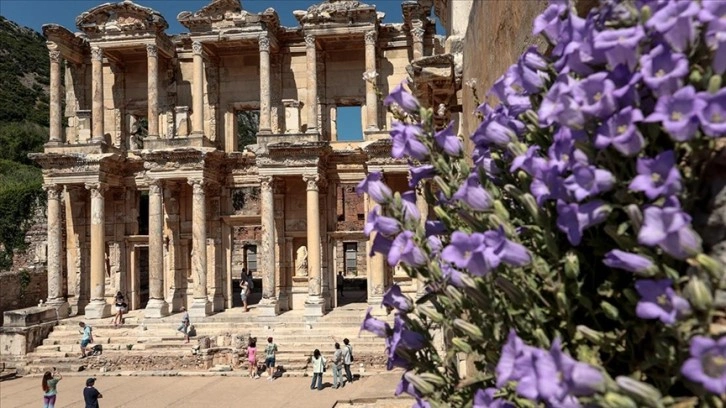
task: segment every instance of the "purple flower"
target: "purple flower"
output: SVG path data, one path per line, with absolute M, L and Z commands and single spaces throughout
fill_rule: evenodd
M 555 200 L 563 199 L 567 198 L 567 191 L 564 185 L 564 179 L 560 175 L 559 170 L 555 167 L 549 167 L 542 170 L 540 174 L 536 174 L 530 185 L 530 191 L 539 205 L 543 205 L 545 201 L 550 199 Z
M 594 143 L 595 147 L 599 149 L 603 149 L 611 145 L 622 154 L 629 157 L 635 155 L 640 152 L 643 147 L 645 142 L 643 137 L 635 124 L 643 120 L 642 112 L 629 106 L 614 115 L 598 128 Z
M 652 261 L 648 258 L 637 254 L 626 252 L 616 249 L 614 249 L 605 254 L 605 257 L 603 263 L 609 267 L 624 270 L 638 274 L 642 273 L 646 274 L 656 269 Z
M 461 155 L 463 148 L 462 143 L 458 136 L 453 132 L 453 126 L 454 122 L 452 120 L 445 129 L 440 131 L 435 134 L 434 139 L 438 146 L 443 149 L 443 151 L 449 155 L 453 156 L 457 156 Z
M 547 63 L 541 55 L 537 51 L 536 46 L 531 46 L 521 56 L 516 65 L 518 74 L 520 78 L 524 89 L 527 93 L 532 94 L 539 92 L 539 90 L 543 88 L 548 75 L 543 71 L 547 69 Z
M 447 263 L 440 263 L 440 266 L 444 279 L 446 279 L 454 286 L 458 288 L 462 288 L 466 286 L 462 280 L 464 273 L 458 270 Z
M 714 394 L 721 395 L 726 391 L 726 336 L 716 340 L 703 336 L 696 335 L 690 340 L 690 351 L 691 357 L 685 362 L 681 368 L 681 372 L 685 377 L 694 382 L 701 384 L 705 389 Z
M 636 315 L 642 319 L 658 319 L 663 323 L 667 325 L 674 324 L 680 315 L 690 310 L 690 305 L 686 300 L 676 294 L 672 287 L 672 281 L 668 279 L 660 280 L 640 280 L 635 283 L 635 287 L 641 298 L 636 307 Z
M 549 126 L 556 122 L 564 126 L 574 129 L 582 129 L 586 119 L 580 109 L 580 105 L 573 94 L 573 90 L 577 85 L 577 81 L 573 78 L 565 74 L 561 74 L 550 88 L 540 106 L 538 113 L 540 124 Z
M 502 104 L 508 108 L 512 115 L 517 115 L 531 108 L 531 102 L 529 96 L 524 93 L 524 86 L 516 64 L 510 66 L 506 72 L 493 85 L 488 94 L 496 96 Z M 478 111 L 482 111 L 481 105 Z M 487 112 L 482 112 L 485 116 Z
M 487 388 L 486 390 L 478 389 L 474 396 L 473 408 L 514 408 L 515 406 L 508 401 L 499 398 L 495 398 L 495 393 L 498 391 L 494 388 Z
M 390 335 L 391 331 L 389 324 L 384 321 L 373 318 L 370 313 L 373 307 L 369 307 L 367 310 L 366 315 L 359 331 L 368 331 L 374 334 L 379 337 L 387 337 Z
M 637 59 L 638 47 L 639 43 L 645 34 L 641 26 L 637 26 L 610 30 L 604 30 L 598 33 L 594 39 L 594 48 L 604 52 L 609 65 L 614 68 L 621 64 L 625 64 L 631 70 L 635 67 Z
M 456 231 L 452 233 L 450 244 L 445 247 L 441 253 L 441 257 L 444 261 L 449 262 L 460 268 L 465 268 L 472 274 L 476 276 L 484 276 L 499 265 L 502 260 L 494 254 L 492 249 L 487 247 L 484 242 L 484 235 L 480 233 L 473 233 L 470 235 L 460 231 Z
M 712 66 L 716 74 L 722 75 L 726 69 L 726 17 L 726 3 L 719 1 L 705 1 L 701 3 L 702 9 L 699 13 L 699 19 L 703 22 L 708 23 L 705 38 L 707 44 L 714 55 Z
M 636 167 L 638 174 L 632 181 L 629 186 L 630 190 L 644 192 L 648 199 L 653 200 L 660 196 L 669 196 L 677 194 L 681 191 L 681 176 L 675 161 L 675 156 L 673 150 L 669 150 L 659 154 L 653 159 L 644 157 L 638 158 Z
M 428 236 L 437 235 L 441 235 L 446 232 L 446 228 L 444 224 L 440 221 L 436 220 L 425 221 L 425 234 L 428 238 Z
M 422 134 L 422 130 L 420 126 L 413 124 L 407 124 L 400 122 L 393 122 L 390 133 L 392 138 L 392 146 L 391 155 L 395 158 L 401 158 L 408 155 L 417 160 L 423 160 L 429 155 L 429 149 L 417 138 Z
M 554 378 L 559 378 L 562 382 L 562 393 L 558 395 L 552 395 L 551 400 L 563 401 L 568 396 L 589 396 L 602 389 L 604 384 L 604 378 L 601 372 L 595 368 L 587 364 L 578 361 L 566 354 L 561 349 L 561 341 L 557 337 L 553 342 L 550 350 L 550 354 L 554 363 L 555 372 L 549 374 L 554 374 Z
M 381 207 L 376 205 L 369 213 L 364 226 L 364 232 L 368 237 L 374 231 L 376 231 L 387 236 L 391 236 L 394 235 L 400 231 L 400 227 L 399 223 L 396 219 L 386 216 L 380 215 Z
M 360 195 L 367 193 L 376 203 L 382 204 L 387 202 L 392 199 L 392 191 L 386 184 L 382 182 L 383 176 L 382 172 L 371 172 L 356 186 L 356 192 Z
M 503 345 L 499 360 L 495 368 L 496 378 L 496 386 L 499 388 L 505 387 L 509 381 L 520 381 L 529 370 L 522 370 L 518 363 L 523 361 L 530 360 L 533 348 L 524 344 L 524 343 L 517 335 L 515 331 L 511 329 L 508 335 L 506 343 Z
M 421 349 L 425 343 L 425 339 L 423 335 L 417 332 L 410 330 L 405 327 L 405 323 L 399 314 L 395 314 L 394 323 L 392 335 L 386 339 L 388 355 L 388 368 L 389 370 L 396 366 L 407 368 L 409 363 L 396 354 L 399 349 L 404 349 L 410 351 L 416 351 Z
M 554 133 L 554 140 L 548 149 L 549 166 L 557 168 L 558 172 L 562 173 L 578 163 L 583 165 L 588 164 L 588 158 L 583 152 L 575 148 L 575 141 L 579 140 L 583 141 L 587 140 L 587 136 L 581 131 L 573 131 L 566 127 L 562 127 Z M 541 171 L 543 166 L 538 167 Z M 585 136 L 581 138 L 582 134 Z
M 632 72 L 624 65 L 619 65 L 609 73 L 608 78 L 613 81 L 616 88 L 613 93 L 617 100 L 620 106 L 637 105 L 640 99 L 637 84 L 642 80 L 642 75 L 638 72 Z
M 382 305 L 388 308 L 392 308 L 398 310 L 399 312 L 406 313 L 412 310 L 412 306 L 411 301 L 409 298 L 402 294 L 400 286 L 394 284 L 386 291 L 383 297 L 382 301 Z
M 410 176 L 409 187 L 415 187 L 422 180 L 432 178 L 437 174 L 432 164 L 425 164 L 418 166 L 410 166 L 409 168 Z
M 644 210 L 644 223 L 638 235 L 638 242 L 644 245 L 659 247 L 674 258 L 683 260 L 700 251 L 701 245 L 700 238 L 691 227 L 691 217 L 681 210 L 678 200 L 672 196 L 663 207 L 650 206 Z
M 645 83 L 653 92 L 657 96 L 672 94 L 682 86 L 682 78 L 689 74 L 689 66 L 687 58 L 684 54 L 678 53 L 673 53 L 665 46 L 661 44 L 652 49 L 649 54 L 643 55 L 640 60 L 642 74 Z
M 383 100 L 384 106 L 389 106 L 394 103 L 401 107 L 404 110 L 410 113 L 416 112 L 419 108 L 419 103 L 415 97 L 404 88 L 404 84 L 409 81 L 405 80 L 396 86 L 390 94 Z
M 654 112 L 643 121 L 648 122 L 661 122 L 665 130 L 671 137 L 674 141 L 686 141 L 691 139 L 695 134 L 698 128 L 698 118 L 697 113 L 704 111 L 706 107 L 706 102 L 697 94 L 693 86 L 689 85 L 678 90 L 672 95 L 662 95 L 658 100 Z
M 488 192 L 481 186 L 478 175 L 476 172 L 469 175 L 452 197 L 454 199 L 461 201 L 476 211 L 483 211 L 487 209 L 491 206 L 492 202 L 491 198 Z
M 426 263 L 426 257 L 422 250 L 417 246 L 413 239 L 414 235 L 413 231 L 402 231 L 394 240 L 388 253 L 387 260 L 390 266 L 394 266 L 401 262 L 401 263 L 413 266 L 420 266 Z
M 704 133 L 711 137 L 720 137 L 726 135 L 726 88 L 723 88 L 714 94 L 703 92 L 698 95 L 705 101 L 706 106 L 703 110 L 696 111 Z
M 538 173 L 540 169 L 546 166 L 547 161 L 543 158 L 538 156 L 539 146 L 534 145 L 529 147 L 526 153 L 518 156 L 513 159 L 510 170 L 513 174 L 516 170 L 521 169 L 533 176 Z
M 580 82 L 579 86 L 574 89 L 574 94 L 580 102 L 582 112 L 588 115 L 603 119 L 608 117 L 614 113 L 616 109 L 616 105 L 614 97 L 615 84 L 607 78 L 608 72 L 598 72 L 588 77 L 584 80 Z
M 563 23 L 561 17 L 563 12 L 567 10 L 567 6 L 560 3 L 554 3 L 556 4 L 551 4 L 534 20 L 533 29 L 533 34 L 536 35 L 542 32 L 552 44 L 557 42 L 561 27 Z
M 566 189 L 571 192 L 575 199 L 579 202 L 588 197 L 596 195 L 600 193 L 609 191 L 613 186 L 615 179 L 612 174 L 608 170 L 599 169 L 594 166 L 578 164 L 573 167 L 571 175 L 565 179 L 564 184 Z
M 393 242 L 391 239 L 382 234 L 376 233 L 371 246 L 371 250 L 369 254 L 371 257 L 378 253 L 386 255 L 390 252 Z
M 401 196 L 402 200 L 402 207 L 404 220 L 417 222 L 420 220 L 421 216 L 420 212 L 416 204 L 416 192 L 412 190 L 404 192 Z
M 605 220 L 609 214 L 610 210 L 601 200 L 595 200 L 582 204 L 570 203 L 570 204 L 558 199 L 557 206 L 557 210 L 558 214 L 557 223 L 558 228 L 567 235 L 568 239 L 571 244 L 576 246 L 580 244 L 584 230 Z
M 510 116 L 508 112 L 504 106 L 501 106 L 495 110 L 489 111 L 482 122 L 470 137 L 478 145 L 486 146 L 495 145 L 505 147 L 511 142 L 516 140 L 517 133 L 521 129 L 517 129 L 523 124 Z
M 499 229 L 487 231 L 484 234 L 484 244 L 492 249 L 494 255 L 498 257 L 504 262 L 510 265 L 520 267 L 529 264 L 531 261 L 531 257 L 528 250 L 522 245 L 509 240 L 506 235 L 502 226 L 499 226 Z
M 653 29 L 661 34 L 666 41 L 675 51 L 682 52 L 686 51 L 696 38 L 696 26 L 693 20 L 698 13 L 700 8 L 698 3 L 690 1 L 675 1 L 669 2 L 663 7 L 656 11 L 646 23 L 646 27 Z

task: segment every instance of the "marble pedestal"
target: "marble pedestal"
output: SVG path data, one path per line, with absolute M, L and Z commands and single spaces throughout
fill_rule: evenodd
M 167 302 L 161 299 L 150 299 L 144 311 L 144 316 L 147 318 L 159 318 L 164 317 L 169 315 L 169 306 Z
M 85 318 L 90 319 L 96 319 L 103 318 L 111 316 L 111 305 L 102 300 L 92 300 L 84 309 L 85 314 Z

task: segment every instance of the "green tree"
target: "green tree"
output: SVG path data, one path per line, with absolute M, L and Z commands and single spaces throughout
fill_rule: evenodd
M 3 146 L 0 150 L 0 159 L 12 161 L 28 165 L 34 164 L 28 157 L 28 153 L 35 152 L 39 152 L 43 150 L 43 144 L 48 140 L 48 129 L 35 123 L 27 122 L 12 122 L 10 123 L 0 123 L 0 146 Z

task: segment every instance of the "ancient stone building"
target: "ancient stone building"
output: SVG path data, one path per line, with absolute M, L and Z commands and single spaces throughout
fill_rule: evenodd
M 203 316 L 232 306 L 233 282 L 246 267 L 262 282 L 261 314 L 272 315 L 298 308 L 313 319 L 336 306 L 335 273 L 367 279 L 368 303 L 378 304 L 387 285 L 397 281 L 410 293 L 421 289 L 418 283 L 386 266 L 382 256 L 366 257 L 370 244 L 362 230 L 370 202 L 355 193 L 355 186 L 369 171 L 383 171 L 389 184 L 402 191 L 407 190 L 407 163 L 391 159 L 388 129 L 391 121 L 372 84 L 361 79 L 367 72 L 384 96 L 409 75 L 421 77 L 414 88 L 427 104 L 451 101 L 454 78 L 452 56 L 438 56 L 444 50 L 430 18 L 432 0 L 409 0 L 402 2 L 403 24 L 383 24 L 383 13 L 358 1 L 329 0 L 294 14 L 300 26 L 283 27 L 274 8 L 255 15 L 244 10 L 238 0 L 215 0 L 199 11 L 181 13 L 176 17 L 189 32 L 171 36 L 164 15 L 130 1 L 103 4 L 77 16 L 78 35 L 55 24 L 44 25 L 51 60 L 50 137 L 43 153 L 32 156 L 43 168 L 48 200 L 48 301 L 63 313 L 83 313 L 91 319 L 108 315 L 115 291 L 125 292 L 132 309 L 144 309 L 148 317 L 163 316 L 185 305 L 193 316 Z M 339 127 L 336 116 L 348 107 L 361 112 L 362 130 Z

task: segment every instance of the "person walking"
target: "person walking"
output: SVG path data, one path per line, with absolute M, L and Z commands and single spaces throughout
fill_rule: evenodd
M 336 284 L 338 292 L 341 298 L 345 297 L 344 296 L 343 292 L 344 282 L 344 275 L 342 271 L 340 271 L 337 276 L 336 280 Z
M 311 386 L 310 388 L 311 390 L 316 388 L 316 381 L 317 383 L 317 388 L 319 391 L 322 390 L 322 380 L 323 374 L 325 370 L 325 366 L 326 362 L 324 357 L 320 353 L 319 349 L 315 349 L 313 353 L 312 361 L 313 365 L 313 374 Z
M 80 343 L 80 347 L 82 354 L 80 360 L 87 357 L 86 349 L 89 344 L 93 342 L 92 329 L 90 325 L 87 325 L 83 322 L 79 322 L 80 330 L 81 335 L 82 335 Z
M 181 323 L 177 330 L 182 333 L 185 337 L 186 342 L 184 343 L 189 343 L 190 338 L 189 337 L 190 320 L 189 315 L 184 306 L 183 308 L 183 305 L 179 311 L 183 312 L 182 319 Z
M 336 389 L 340 388 L 343 384 L 343 380 L 341 375 L 343 367 L 343 351 L 340 346 L 339 342 L 335 342 L 334 347 L 335 349 L 333 357 L 332 369 L 333 379 L 333 388 Z
M 268 380 L 274 380 L 273 373 L 275 367 L 276 361 L 276 353 L 278 349 L 276 344 L 273 341 L 272 336 L 267 338 L 268 343 L 265 349 L 265 364 L 267 368 L 268 372 Z
M 248 312 L 249 311 L 248 304 L 248 298 L 250 291 L 250 289 L 249 282 L 245 276 L 244 275 L 240 282 L 240 289 L 241 287 L 240 297 L 244 308 L 244 312 Z
M 42 406 L 45 408 L 54 408 L 56 400 L 57 394 L 57 386 L 58 382 L 62 379 L 62 375 L 56 371 L 55 366 L 52 371 L 45 371 L 42 381 L 42 388 L 44 392 L 43 401 L 44 405 Z
M 86 386 L 83 391 L 83 393 L 85 404 L 85 408 L 99 408 L 98 399 L 103 398 L 102 394 L 94 387 L 96 379 L 94 378 L 88 378 L 86 381 Z
M 257 359 L 256 357 L 257 353 L 256 342 L 256 338 L 250 338 L 249 343 L 247 349 L 247 354 L 249 366 L 249 374 L 250 378 L 259 379 L 260 377 L 258 373 Z
M 127 309 L 127 304 L 123 295 L 122 292 L 118 291 L 115 297 L 115 307 L 116 313 L 113 321 L 114 327 L 118 327 L 118 326 L 123 324 L 123 315 Z

